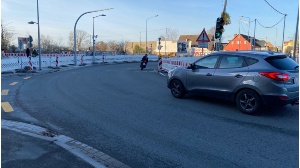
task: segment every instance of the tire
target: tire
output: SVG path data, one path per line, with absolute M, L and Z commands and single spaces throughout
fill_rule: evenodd
M 171 91 L 172 95 L 176 98 L 183 98 L 185 94 L 185 89 L 181 81 L 177 80 L 173 80 L 172 82 L 171 80 L 170 88 L 171 86 Z
M 252 90 L 248 89 L 247 89 L 239 92 L 236 97 L 236 105 L 239 110 L 243 113 L 252 115 L 258 113 L 261 108 L 262 104 L 260 96 L 258 93 Z

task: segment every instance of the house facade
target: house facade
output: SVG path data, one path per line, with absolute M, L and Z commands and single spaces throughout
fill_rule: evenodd
M 241 34 L 234 34 L 234 35 L 233 39 L 228 41 L 224 48 L 225 51 L 231 51 L 248 50 L 273 50 L 275 49 L 273 45 L 269 42 L 262 40 L 255 39 L 255 45 L 254 42 L 254 37 L 249 36 Z M 253 44 L 251 47 L 251 43 Z
M 287 54 L 288 55 L 293 55 L 294 49 L 294 42 L 295 44 L 294 40 L 288 40 L 290 41 L 285 41 L 284 44 L 283 49 L 283 53 Z M 299 54 L 299 42 L 297 42 L 296 49 L 296 56 L 300 55 Z
M 159 52 L 163 55 L 171 56 L 175 56 L 175 55 L 177 51 L 177 41 L 161 41 L 161 46 L 162 46 L 161 50 L 158 49 L 159 43 L 158 45 L 158 41 L 147 41 L 148 51 L 148 53 L 158 55 L 159 53 Z M 146 48 L 146 43 L 145 41 L 143 42 L 127 42 L 125 45 L 125 50 L 127 54 L 145 54 Z
M 160 53 L 161 55 L 172 56 L 190 55 L 197 56 L 205 55 L 209 53 L 214 50 L 215 46 L 215 42 L 212 39 L 213 34 L 207 34 L 209 39 L 212 41 L 208 43 L 208 48 L 198 48 L 198 43 L 196 40 L 198 39 L 199 35 L 180 35 L 180 36 L 177 41 L 166 41 L 162 40 L 160 45 L 162 46 L 161 50 L 158 50 L 158 41 L 147 41 L 148 49 L 148 53 L 157 55 Z M 146 50 L 146 43 L 144 42 L 127 42 L 124 47 L 127 54 L 144 54 Z M 179 51 L 179 45 L 183 44 L 184 42 L 184 45 L 185 43 L 184 50 Z

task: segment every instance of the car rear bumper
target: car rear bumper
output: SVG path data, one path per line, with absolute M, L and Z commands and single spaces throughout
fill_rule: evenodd
M 268 105 L 275 106 L 282 106 L 290 104 L 297 104 L 295 103 L 299 102 L 299 96 L 298 96 L 291 98 L 287 96 L 267 95 L 263 95 L 265 96 L 262 96 L 263 101 L 265 105 L 270 106 Z

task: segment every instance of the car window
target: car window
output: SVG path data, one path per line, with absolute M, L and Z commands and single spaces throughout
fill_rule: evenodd
M 195 69 L 210 69 L 215 68 L 215 66 L 218 60 L 219 56 L 210 56 L 206 57 L 202 59 L 195 63 Z
M 222 56 L 222 60 L 221 60 L 219 68 L 240 68 L 245 66 L 245 62 L 243 57 L 235 56 Z
M 288 57 L 284 55 L 280 56 L 274 56 L 266 58 L 265 60 L 270 64 L 276 68 L 282 70 L 298 70 L 299 66 L 298 65 L 295 61 Z
M 256 63 L 260 61 L 258 60 L 253 58 L 245 57 L 245 60 L 248 66 L 255 64 Z

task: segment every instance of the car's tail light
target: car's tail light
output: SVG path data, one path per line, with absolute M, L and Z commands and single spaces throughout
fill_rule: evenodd
M 289 75 L 287 74 L 282 73 L 278 72 L 259 72 L 259 74 L 272 79 L 278 81 L 285 81 L 289 79 Z
M 278 97 L 282 100 L 287 100 L 290 99 L 286 96 L 280 96 Z

